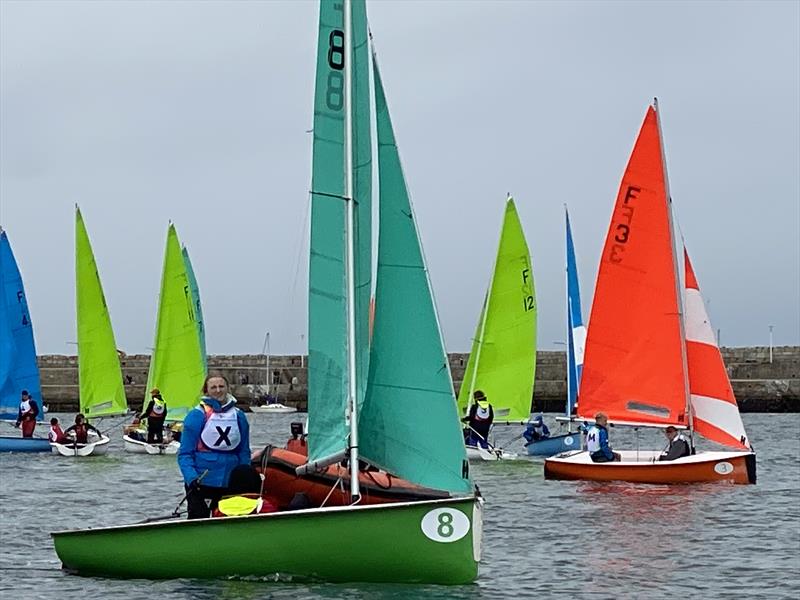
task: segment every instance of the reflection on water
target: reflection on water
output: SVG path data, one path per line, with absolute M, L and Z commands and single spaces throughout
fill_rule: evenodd
M 528 459 L 516 462 L 472 464 L 472 473 L 486 499 L 483 558 L 480 579 L 474 586 L 448 586 L 295 584 L 234 580 L 119 581 L 63 575 L 48 532 L 68 528 L 127 523 L 170 513 L 184 494 L 174 457 L 125 454 L 118 436 L 106 456 L 84 460 L 46 455 L 0 455 L 0 598 L 88 597 L 133 600 L 161 597 L 209 600 L 309 598 L 397 599 L 431 597 L 458 600 L 563 596 L 632 598 L 653 597 L 757 597 L 767 589 L 771 597 L 792 597 L 800 584 L 800 502 L 800 441 L 794 433 L 800 425 L 800 415 L 744 415 L 745 423 L 758 448 L 759 486 L 711 485 L 646 486 L 621 483 L 543 481 L 541 459 Z M 268 443 L 283 444 L 297 415 L 250 415 L 254 449 Z M 612 444 L 619 449 L 636 447 L 636 436 L 628 430 L 611 429 Z M 641 449 L 661 449 L 664 438 L 656 432 L 639 432 Z M 176 552 L 197 552 L 198 562 L 213 560 L 213 551 L 176 548 Z

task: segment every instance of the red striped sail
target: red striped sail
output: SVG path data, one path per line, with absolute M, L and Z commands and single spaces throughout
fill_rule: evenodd
M 704 302 L 687 252 L 684 250 L 685 266 L 685 326 L 688 369 L 694 429 L 704 437 L 722 444 L 748 450 L 749 445 L 737 404 L 719 348 L 705 308 Z
M 678 305 L 678 285 L 673 247 L 671 217 L 661 140 L 656 109 L 651 106 L 648 110 L 621 183 L 600 263 L 589 325 L 579 399 L 579 416 L 591 419 L 598 412 L 605 412 L 611 421 L 624 421 L 658 425 L 669 424 L 688 426 L 686 380 L 683 353 L 683 338 Z

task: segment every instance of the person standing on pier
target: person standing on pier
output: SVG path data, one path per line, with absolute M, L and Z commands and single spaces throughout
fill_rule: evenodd
M 229 385 L 225 376 L 211 373 L 207 376 L 202 389 L 203 393 L 200 405 L 190 411 L 184 420 L 178 455 L 178 464 L 184 478 L 189 519 L 208 518 L 228 487 L 231 473 L 238 465 L 250 465 L 249 425 L 245 414 L 235 406 L 237 400 L 228 393 Z
M 21 395 L 21 400 L 19 406 L 18 417 L 14 427 L 21 427 L 22 433 L 22 437 L 27 438 L 33 437 L 33 433 L 36 426 L 36 420 L 39 414 L 39 407 L 37 403 L 29 394 L 28 390 L 22 390 Z

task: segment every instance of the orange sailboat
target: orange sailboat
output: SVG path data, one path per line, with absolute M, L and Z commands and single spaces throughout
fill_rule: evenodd
M 685 483 L 721 481 L 746 484 L 756 482 L 756 465 L 714 334 L 708 319 L 694 272 L 685 251 L 685 289 L 682 297 L 673 230 L 671 205 L 657 104 L 649 108 L 621 183 L 600 263 L 585 351 L 585 359 L 578 400 L 578 418 L 592 420 L 597 412 L 606 414 L 610 423 L 640 427 L 678 427 L 737 450 L 705 451 L 671 461 L 658 461 L 660 451 L 622 451 L 618 462 L 594 463 L 587 451 L 571 451 L 545 460 L 546 479 L 618 480 L 645 483 Z

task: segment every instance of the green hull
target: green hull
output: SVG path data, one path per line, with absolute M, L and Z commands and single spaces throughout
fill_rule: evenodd
M 481 498 L 464 498 L 353 507 L 341 507 L 191 521 L 184 520 L 53 533 L 55 548 L 64 568 L 77 574 L 108 577 L 157 579 L 184 578 L 259 577 L 337 582 L 374 582 L 460 584 L 473 582 L 477 576 L 481 537 Z

